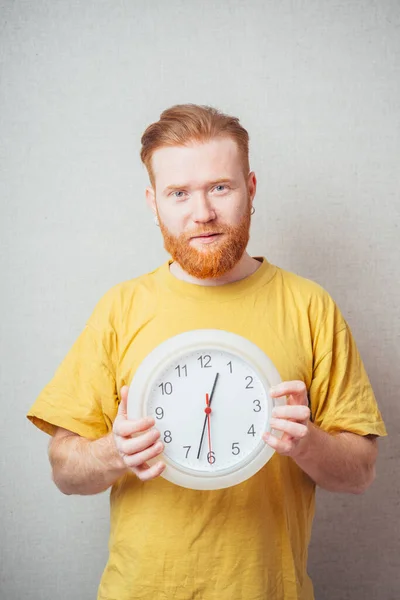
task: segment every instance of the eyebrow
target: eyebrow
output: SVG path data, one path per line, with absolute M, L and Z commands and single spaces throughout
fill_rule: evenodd
M 218 178 L 220 179 L 210 181 L 206 183 L 206 187 L 217 185 L 224 183 L 230 183 L 230 184 L 234 183 L 234 180 L 228 177 L 224 177 L 226 178 Z M 172 184 L 168 186 L 163 190 L 163 193 L 185 189 L 190 186 L 187 184 L 178 185 L 176 184 Z

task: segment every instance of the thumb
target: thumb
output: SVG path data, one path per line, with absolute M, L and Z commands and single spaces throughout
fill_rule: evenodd
M 121 398 L 118 409 L 118 416 L 125 418 L 123 419 L 127 419 L 127 401 L 128 397 L 129 387 L 125 385 L 121 388 L 120 393 Z

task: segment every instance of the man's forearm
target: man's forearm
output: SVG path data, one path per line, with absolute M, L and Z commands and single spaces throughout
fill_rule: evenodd
M 92 495 L 106 490 L 123 475 L 128 471 L 116 449 L 112 433 L 104 437 L 94 441 L 86 439 L 76 435 L 70 435 L 57 439 L 52 440 L 49 450 L 49 456 L 53 471 L 53 479 L 59 489 L 66 494 Z
M 363 493 L 375 478 L 375 464 L 377 453 L 377 445 L 376 440 L 345 432 L 334 435 L 328 433 L 310 423 L 309 428 L 310 433 L 304 444 L 299 446 L 299 451 L 293 458 L 300 468 L 304 471 L 321 487 L 329 491 L 353 493 Z

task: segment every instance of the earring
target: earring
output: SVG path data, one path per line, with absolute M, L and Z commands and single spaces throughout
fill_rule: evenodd
M 251 211 L 251 215 L 253 215 L 255 213 L 255 209 L 253 205 Z
M 156 216 L 155 214 L 154 219 L 155 225 L 159 227 L 159 222 L 157 214 Z

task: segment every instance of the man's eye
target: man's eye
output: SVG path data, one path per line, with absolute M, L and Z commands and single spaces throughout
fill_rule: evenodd
M 184 192 L 182 191 L 175 191 L 174 193 L 173 191 L 173 196 L 175 196 L 177 198 L 182 198 L 184 194 Z
M 226 185 L 220 184 L 222 185 L 217 185 L 214 189 L 218 192 L 225 191 L 226 187 Z

